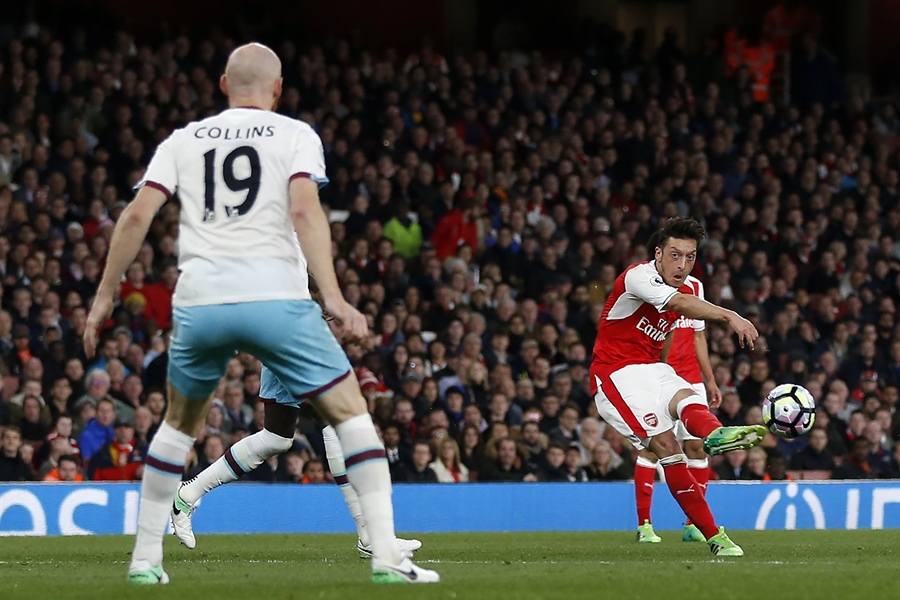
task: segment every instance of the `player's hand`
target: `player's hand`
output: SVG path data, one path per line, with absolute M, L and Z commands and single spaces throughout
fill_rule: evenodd
M 341 299 L 326 304 L 325 309 L 341 324 L 343 341 L 359 342 L 365 339 L 369 332 L 368 322 L 365 316 L 351 305 L 341 298 Z
M 719 407 L 722 401 L 722 394 L 718 386 L 715 381 L 706 383 L 707 395 L 710 408 L 714 409 Z
M 87 318 L 83 339 L 84 350 L 87 358 L 93 358 L 96 352 L 99 330 L 102 324 L 111 316 L 113 308 L 113 300 L 111 295 L 98 292 L 93 302 L 91 310 Z
M 741 348 L 747 347 L 754 350 L 754 342 L 759 337 L 759 333 L 753 324 L 748 320 L 735 313 L 731 313 L 734 315 L 729 319 L 729 324 L 734 330 L 738 337 L 739 344 Z

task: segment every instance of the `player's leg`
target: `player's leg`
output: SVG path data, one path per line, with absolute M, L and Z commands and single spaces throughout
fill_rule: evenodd
M 224 316 L 215 309 L 224 307 L 195 307 L 188 309 L 176 308 L 173 314 L 177 331 L 172 337 L 169 353 L 168 407 L 165 418 L 149 447 L 141 487 L 136 540 L 129 571 L 129 582 L 135 584 L 168 583 L 168 577 L 162 567 L 163 550 L 162 542 L 169 519 L 170 508 L 181 479 L 188 454 L 208 412 L 214 389 L 225 371 L 228 355 L 223 349 L 223 342 L 227 340 L 228 331 L 220 325 Z
M 273 374 L 263 365 L 261 376 L 260 401 L 265 403 L 265 418 L 264 429 L 235 443 L 215 462 L 195 477 L 178 488 L 172 508 L 172 520 L 174 533 L 187 548 L 192 549 L 197 545 L 192 527 L 195 505 L 205 494 L 219 486 L 229 483 L 252 471 L 270 457 L 283 453 L 291 448 L 298 412 L 296 403 Z
M 699 487 L 701 492 L 705 497 L 709 478 L 708 458 L 704 450 L 702 441 L 697 439 L 682 439 L 683 427 L 678 427 L 677 438 L 682 445 L 687 459 L 687 466 L 689 471 Z M 688 516 L 683 534 L 683 542 L 702 542 L 707 540 Z
M 660 434 L 654 434 L 649 443 L 649 448 L 657 454 L 665 470 L 667 483 L 671 492 L 692 524 L 698 528 L 715 554 L 722 556 L 743 556 L 743 550 L 729 539 L 723 528 L 718 527 L 706 501 L 704 491 L 688 468 L 688 459 L 674 433 L 674 429 L 670 429 Z M 685 422 L 685 427 L 689 433 L 697 437 L 704 437 L 714 431 L 724 429 L 693 389 L 681 378 L 672 372 L 659 374 L 662 398 L 672 395 L 672 400 L 664 404 L 662 408 L 668 411 L 667 417 L 674 418 L 675 413 L 671 408 L 680 408 L 677 414 L 689 413 L 688 408 L 695 411 L 698 416 L 693 430 L 690 423 Z M 704 420 L 704 414 L 711 418 Z
M 334 428 L 344 456 L 348 481 L 357 493 L 373 553 L 373 581 L 381 582 L 432 583 L 440 580 L 437 573 L 416 566 L 402 554 L 395 537 L 390 475 L 383 445 L 379 439 L 357 381 L 346 355 L 321 317 L 321 309 L 312 301 L 271 303 L 278 306 L 266 311 L 266 317 L 254 319 L 259 338 L 276 341 L 267 347 L 247 347 L 270 368 L 296 400 L 310 400 L 314 407 Z
M 687 467 L 687 459 L 674 433 L 675 421 L 669 410 L 669 399 L 682 393 L 677 386 L 689 389 L 689 384 L 675 374 L 671 367 L 661 363 L 650 365 L 634 365 L 622 368 L 611 374 L 601 385 L 602 391 L 610 406 L 614 407 L 618 421 L 632 431 L 629 439 L 636 438 L 657 456 L 664 469 L 665 479 L 671 493 L 684 512 L 697 526 L 709 540 L 711 549 L 718 554 L 726 556 L 741 556 L 743 551 L 728 539 L 723 530 L 719 530 L 705 499 Z M 607 421 L 616 425 L 621 432 L 620 425 L 613 421 Z M 606 415 L 602 409 L 600 414 L 606 419 Z M 598 402 L 598 410 L 603 407 Z
M 766 429 L 761 425 L 724 427 L 721 423 L 710 411 L 708 405 L 685 381 L 681 390 L 673 396 L 668 405 L 669 414 L 683 423 L 685 428 L 692 436 L 702 439 L 703 447 L 707 454 L 715 455 L 734 450 L 751 448 L 759 444 L 765 436 Z
M 330 424 L 322 429 L 326 457 L 332 474 L 341 491 L 356 526 L 358 534 L 357 550 L 361 558 L 372 558 L 372 551 L 370 540 L 358 495 L 347 477 L 345 462 L 342 448 L 336 432 Z M 402 553 L 410 554 L 420 549 L 422 545 L 421 540 L 396 538 Z
M 661 538 L 653 531 L 651 516 L 651 511 L 654 483 L 657 472 L 657 456 L 648 450 L 640 449 L 638 455 L 635 466 L 634 479 L 638 525 L 637 542 L 642 543 L 661 543 Z
M 676 425 L 676 439 L 681 443 L 687 458 L 687 466 L 705 496 L 709 478 L 709 466 L 707 454 L 703 448 L 702 440 L 689 433 L 682 422 L 678 421 Z M 683 542 L 706 542 L 705 537 L 688 517 L 683 534 Z M 708 406 L 708 402 L 705 386 L 701 383 L 691 386 L 698 397 Z

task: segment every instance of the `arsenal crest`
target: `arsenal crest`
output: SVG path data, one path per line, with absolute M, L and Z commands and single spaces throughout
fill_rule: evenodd
M 653 413 L 648 413 L 643 416 L 644 422 L 651 428 L 658 426 L 658 420 L 657 416 Z

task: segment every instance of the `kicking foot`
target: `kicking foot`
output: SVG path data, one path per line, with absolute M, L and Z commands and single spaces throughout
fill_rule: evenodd
M 717 556 L 728 557 L 741 557 L 745 555 L 742 548 L 734 543 L 725 532 L 724 527 L 720 526 L 718 530 L 718 534 L 710 538 L 708 542 L 711 552 Z
M 683 542 L 705 542 L 706 540 L 702 533 L 695 525 L 691 524 L 685 526 L 683 537 Z
M 398 546 L 403 556 L 410 556 L 422 547 L 422 542 L 415 539 L 408 539 L 397 538 Z M 372 558 L 372 551 L 370 545 L 364 545 L 361 540 L 358 540 L 357 548 L 358 554 L 360 558 Z
M 128 579 L 128 583 L 132 585 L 164 585 L 169 583 L 169 577 L 161 565 L 154 566 L 134 565 L 129 570 Z
M 417 584 L 422 583 L 440 583 L 440 577 L 438 573 L 434 571 L 422 568 L 416 565 L 408 558 L 403 558 L 400 563 L 396 565 L 392 565 L 373 559 L 372 564 L 372 578 L 373 582 L 378 584 L 411 583 Z
M 654 532 L 652 525 L 649 520 L 645 520 L 643 525 L 638 526 L 637 539 L 637 543 L 661 543 L 662 539 Z
M 716 455 L 735 450 L 752 448 L 760 443 L 766 435 L 766 429 L 761 425 L 720 427 L 708 435 L 703 441 L 704 450 L 711 455 Z
M 174 533 L 183 545 L 190 549 L 194 549 L 196 545 L 195 537 L 192 528 L 192 516 L 195 508 L 180 498 L 180 490 L 184 484 L 181 484 L 176 492 L 171 515 Z

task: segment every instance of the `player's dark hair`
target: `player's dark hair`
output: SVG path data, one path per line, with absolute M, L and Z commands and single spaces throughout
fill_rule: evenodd
M 670 239 L 684 239 L 696 241 L 699 245 L 707 236 L 705 228 L 693 218 L 685 217 L 677 217 L 668 220 L 658 231 L 651 235 L 649 244 L 654 244 L 651 248 L 654 252 L 656 248 L 663 248 Z

